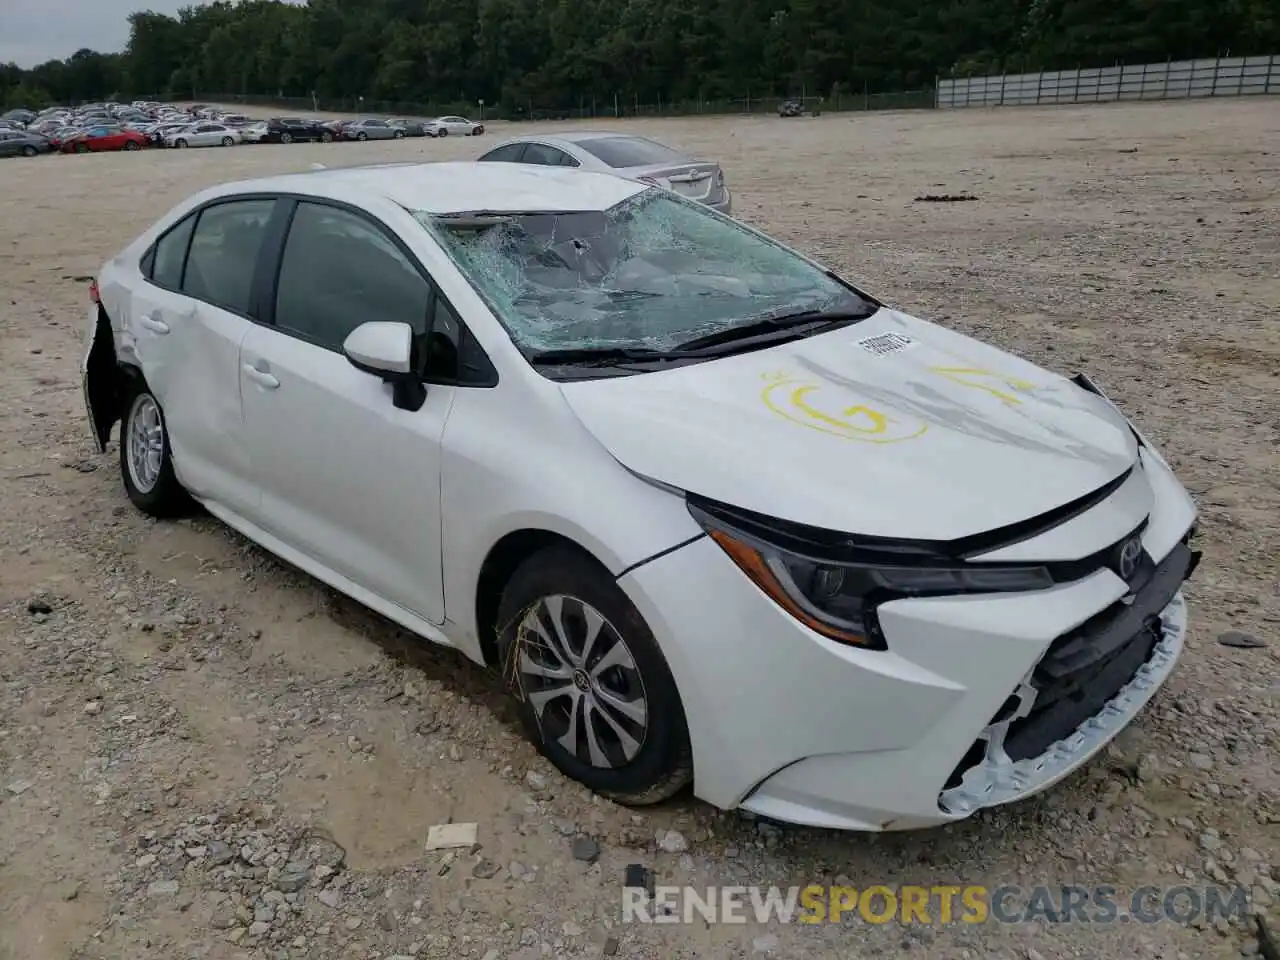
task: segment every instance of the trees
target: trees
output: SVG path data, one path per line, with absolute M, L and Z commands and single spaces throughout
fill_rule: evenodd
M 73 101 L 108 97 L 117 92 L 137 96 L 191 96 L 193 92 L 379 99 L 424 102 L 475 102 L 547 109 L 572 109 L 591 99 L 654 102 L 831 92 L 833 88 L 875 92 L 925 87 L 939 74 L 1084 67 L 1198 56 L 1268 54 L 1280 52 L 1280 19 L 1273 0 L 928 0 L 896 5 L 869 0 L 311 0 L 305 5 L 268 0 L 218 1 L 167 15 L 143 11 L 130 15 L 131 39 L 123 55 L 87 51 L 25 71 L 0 66 L 0 102 Z

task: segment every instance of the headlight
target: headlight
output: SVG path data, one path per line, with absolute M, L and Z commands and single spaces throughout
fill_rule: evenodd
M 1038 590 L 1053 587 L 1054 579 L 1047 567 L 1034 565 L 996 565 L 911 557 L 907 562 L 882 549 L 878 558 L 874 547 L 864 551 L 866 559 L 830 559 L 808 554 L 792 547 L 783 547 L 744 531 L 691 503 L 690 513 L 742 571 L 778 605 L 815 632 L 838 642 L 873 649 L 886 649 L 886 642 L 875 613 L 880 604 L 898 598 Z

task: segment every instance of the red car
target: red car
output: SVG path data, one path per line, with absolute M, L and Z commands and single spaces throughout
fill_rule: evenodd
M 62 143 L 61 148 L 62 152 L 72 152 L 81 153 L 124 150 L 131 151 L 138 150 L 148 145 L 148 137 L 138 132 L 117 127 L 100 126 L 89 129 L 69 138 Z

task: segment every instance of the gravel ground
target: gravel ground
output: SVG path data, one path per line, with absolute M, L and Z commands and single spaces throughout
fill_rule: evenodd
M 10 161 L 0 167 L 0 360 L 0 861 L 0 958 L 236 958 L 843 957 L 996 958 L 1241 956 L 1260 949 L 1250 923 L 1052 924 L 637 925 L 620 923 L 624 867 L 642 863 L 664 884 L 1084 884 L 1240 884 L 1263 912 L 1280 896 L 1280 658 L 1276 536 L 1280 521 L 1280 143 L 1273 100 L 1038 110 L 670 121 L 626 125 L 723 161 L 741 214 L 901 305 L 1065 372 L 1086 369 L 1156 438 L 1202 505 L 1205 561 L 1189 591 L 1193 621 L 1187 654 L 1167 688 L 1106 755 L 1047 795 L 938 832 L 872 837 L 776 827 L 685 799 L 641 815 L 598 800 L 549 769 L 522 740 L 494 680 L 448 651 L 424 649 L 401 631 L 281 564 L 208 518 L 154 524 L 127 506 L 113 457 L 92 452 L 78 382 L 88 279 L 105 259 L 173 203 L 206 184 L 249 175 L 387 159 L 473 156 L 495 137 L 357 145 L 263 147 Z M 424 849 L 430 825 L 474 821 L 478 846 L 445 852 Z M 1262 642 L 1250 649 L 1222 645 L 1224 631 L 1243 631 Z M 974 195 L 974 202 L 915 202 L 923 194 Z

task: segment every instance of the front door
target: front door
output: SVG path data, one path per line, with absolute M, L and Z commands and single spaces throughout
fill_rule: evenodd
M 441 441 L 455 388 L 431 386 L 423 407 L 411 412 L 394 406 L 391 386 L 351 365 L 340 349 L 348 334 L 365 321 L 408 322 L 419 335 L 425 331 L 432 284 L 379 224 L 355 212 L 317 202 L 300 202 L 282 253 L 273 326 L 255 326 L 244 340 L 240 370 L 248 447 L 263 501 L 255 522 L 285 543 L 362 588 L 432 623 L 444 620 L 440 517 Z

